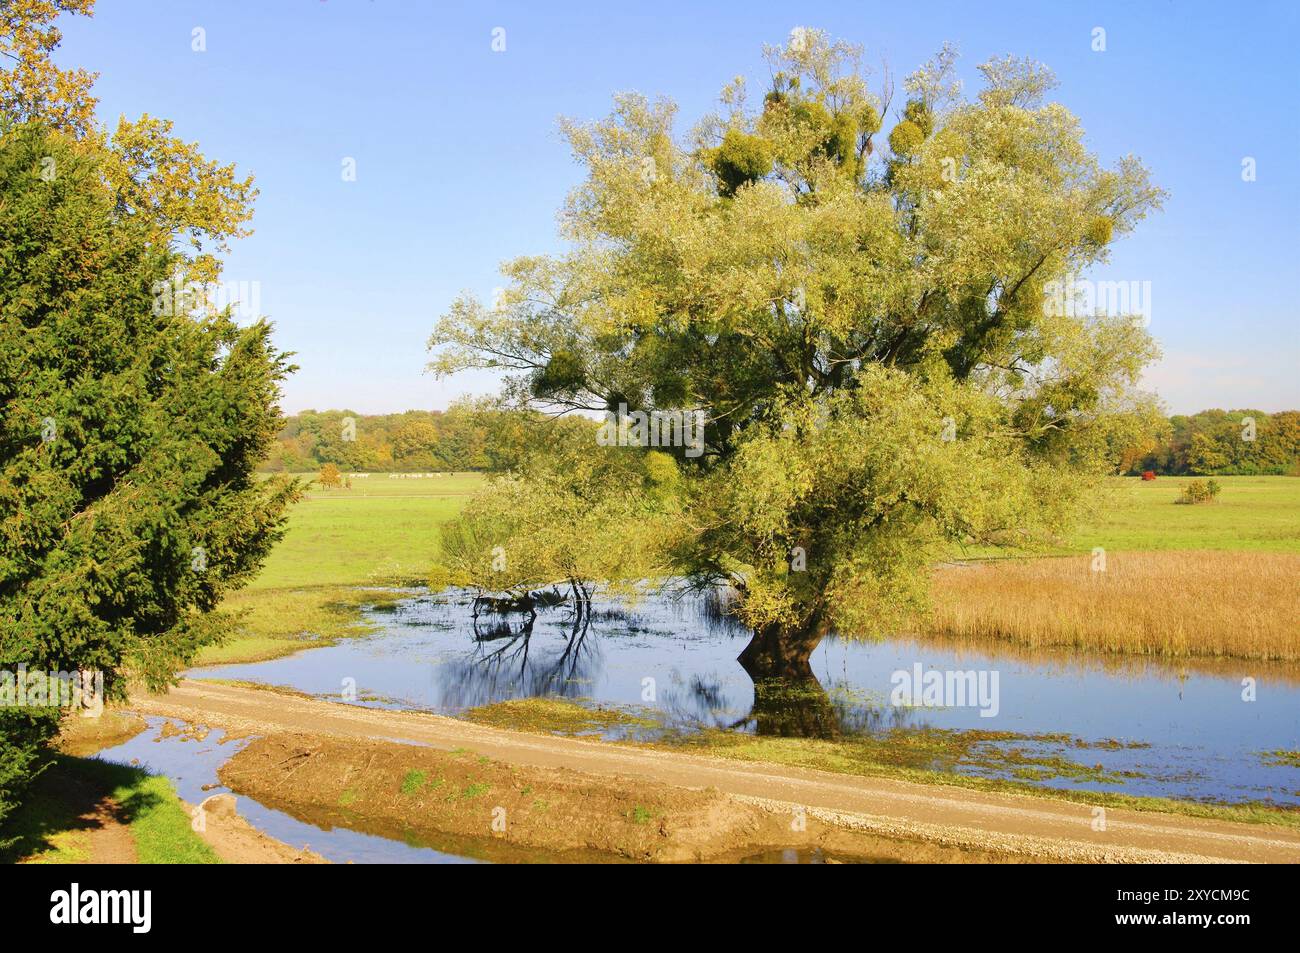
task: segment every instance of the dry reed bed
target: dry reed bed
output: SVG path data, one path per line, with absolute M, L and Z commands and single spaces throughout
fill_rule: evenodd
M 1142 655 L 1220 657 L 1300 661 L 1300 554 L 1195 551 L 1108 553 L 1103 571 L 1095 571 L 1092 555 L 946 566 L 936 570 L 929 633 L 957 638 L 1002 640 L 1034 647 L 1067 647 Z

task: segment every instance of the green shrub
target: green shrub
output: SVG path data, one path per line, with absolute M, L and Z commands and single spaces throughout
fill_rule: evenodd
M 1175 502 L 1188 505 L 1212 502 L 1216 499 L 1221 489 L 1220 485 L 1214 480 L 1205 481 L 1193 480 L 1184 487 L 1180 496 Z
M 49 743 L 58 732 L 58 719 L 54 709 L 0 708 L 0 849 L 5 848 L 13 838 L 5 834 L 3 827 L 5 819 L 18 804 L 24 791 L 48 764 L 51 758 Z
M 897 124 L 890 133 L 889 144 L 894 153 L 903 157 L 908 157 L 915 153 L 922 145 L 925 137 L 921 128 L 911 121 L 905 119 Z
M 718 178 L 720 195 L 733 197 L 738 189 L 762 178 L 773 169 L 773 160 L 769 146 L 763 139 L 733 128 L 727 131 L 720 146 L 706 154 L 706 160 Z M 580 365 L 575 369 L 579 374 L 582 369 Z

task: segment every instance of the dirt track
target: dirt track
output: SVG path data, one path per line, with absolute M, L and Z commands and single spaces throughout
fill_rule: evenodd
M 916 838 L 936 843 L 1067 861 L 1138 862 L 1300 862 L 1300 830 L 1107 808 L 1105 831 L 1094 831 L 1092 807 L 1058 800 L 876 778 L 853 777 L 779 765 L 736 762 L 688 754 L 641 749 L 579 739 L 504 730 L 427 714 L 376 710 L 227 685 L 187 680 L 165 696 L 136 697 L 130 706 L 137 711 L 258 734 L 294 732 L 349 739 L 384 739 L 425 744 L 440 749 L 467 748 L 498 761 L 531 767 L 566 768 L 589 775 L 648 780 L 692 789 L 715 788 L 736 800 L 778 812 L 801 808 L 810 816 L 841 826 L 887 836 Z

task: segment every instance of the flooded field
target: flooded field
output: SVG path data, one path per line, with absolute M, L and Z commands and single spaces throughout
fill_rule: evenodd
M 701 598 L 646 597 L 633 606 L 598 604 L 588 618 L 575 619 L 566 606 L 528 614 L 473 614 L 472 599 L 456 592 L 415 594 L 390 609 L 372 611 L 376 634 L 266 662 L 194 670 L 190 677 L 242 680 L 286 687 L 346 703 L 453 714 L 512 699 L 547 697 L 618 709 L 630 716 L 594 730 L 607 737 L 653 739 L 713 729 L 755 733 L 912 742 L 921 734 L 946 753 L 914 765 L 1066 789 L 1107 791 L 1228 803 L 1300 804 L 1300 768 L 1285 753 L 1300 748 L 1300 679 L 1294 671 L 1251 663 L 1177 664 L 943 645 L 898 638 L 874 644 L 826 638 L 812 655 L 810 676 L 794 684 L 754 682 L 736 660 L 750 635 Z M 931 698 L 921 684 L 935 672 L 967 676 L 972 692 L 965 699 Z

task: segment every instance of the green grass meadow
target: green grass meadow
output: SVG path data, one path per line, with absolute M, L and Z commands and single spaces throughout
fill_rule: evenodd
M 1154 481 L 1143 481 L 1138 477 L 1114 477 L 1107 479 L 1077 529 L 1061 545 L 1033 551 L 1012 551 L 987 547 L 971 547 L 960 553 L 963 558 L 979 559 L 1086 553 L 1099 546 L 1109 552 L 1184 551 L 1202 550 L 1300 554 L 1300 478 L 1283 476 L 1221 476 L 1213 478 L 1223 487 L 1216 502 L 1193 505 L 1176 504 L 1183 487 L 1194 480 L 1207 481 L 1209 477 L 1159 477 Z
M 1300 478 L 1281 476 L 1222 476 L 1213 478 L 1223 487 L 1219 498 L 1214 503 L 1178 506 L 1175 502 L 1184 486 L 1196 478 L 1188 477 L 1160 477 L 1147 483 L 1137 477 L 1110 479 L 1093 519 L 1072 536 L 1071 549 L 1084 551 L 1100 545 L 1110 551 L 1211 550 L 1300 553 Z
M 228 598 L 225 608 L 245 613 L 244 636 L 204 650 L 198 664 L 220 664 L 267 659 L 364 631 L 358 624 L 360 606 L 396 599 L 393 594 L 366 588 L 423 583 L 438 553 L 439 526 L 454 517 L 485 477 L 472 473 L 395 480 L 383 473 L 352 480 L 352 488 L 324 490 L 313 485 L 291 512 L 287 535 L 271 554 L 261 575 L 250 587 Z M 1091 518 L 1056 552 L 1086 552 L 1099 545 L 1110 552 L 1165 550 L 1213 550 L 1300 553 L 1300 477 L 1217 477 L 1223 491 L 1215 503 L 1188 506 L 1174 504 L 1188 478 L 1161 477 L 1153 482 L 1121 477 L 1109 480 Z M 997 555 L 989 551 L 970 551 L 968 556 Z
M 287 535 L 276 547 L 251 589 L 279 589 L 308 586 L 362 585 L 423 582 L 437 552 L 439 526 L 456 515 L 466 499 L 484 482 L 481 473 L 452 474 L 416 479 L 390 479 L 388 474 L 379 473 L 353 479 L 351 489 L 327 489 L 312 485 L 292 511 Z M 301 474 L 298 478 L 307 481 L 315 475 Z
M 352 489 L 323 490 L 313 486 L 293 509 L 286 538 L 275 548 L 251 590 L 323 586 L 381 585 L 423 582 L 437 554 L 439 526 L 454 517 L 485 478 L 479 473 L 466 473 L 422 479 L 389 479 L 385 473 L 354 480 Z M 1115 551 L 1202 549 L 1300 552 L 1300 477 L 1216 477 L 1224 489 L 1216 503 L 1178 506 L 1175 501 L 1191 477 L 1162 477 L 1148 483 L 1135 476 L 1109 479 L 1090 519 L 1073 534 L 1066 549 L 1085 552 L 1098 544 Z
M 439 526 L 454 517 L 485 478 L 479 473 L 465 473 L 406 479 L 379 473 L 353 479 L 351 488 L 324 489 L 312 484 L 291 512 L 285 538 L 275 547 L 258 578 L 247 588 L 230 596 L 222 608 L 243 614 L 243 636 L 203 650 L 196 661 L 201 665 L 224 664 L 273 658 L 361 632 L 359 608 L 363 605 L 393 601 L 398 596 L 371 588 L 424 583 L 438 551 Z M 316 474 L 297 474 L 306 483 Z

